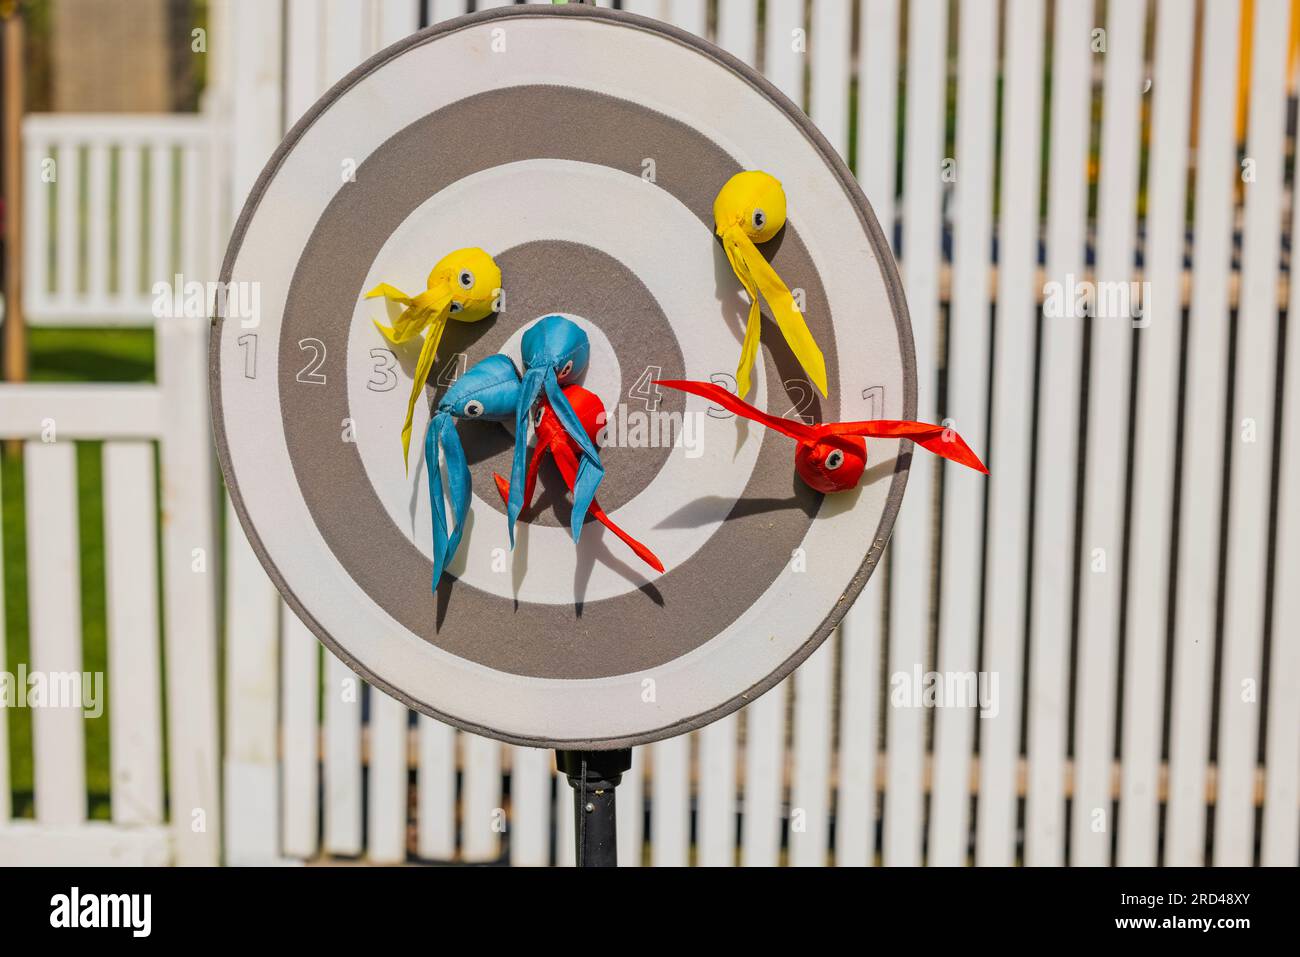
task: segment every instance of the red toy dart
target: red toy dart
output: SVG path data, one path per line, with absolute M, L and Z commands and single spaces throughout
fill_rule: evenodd
M 909 439 L 937 455 L 987 474 L 987 469 L 956 432 L 943 426 L 903 420 L 878 420 L 843 423 L 808 424 L 767 414 L 755 408 L 728 391 L 712 383 L 662 380 L 657 384 L 706 398 L 737 414 L 757 422 L 796 440 L 795 466 L 800 477 L 813 489 L 825 493 L 850 490 L 857 485 L 866 467 L 867 455 L 865 437 Z
M 575 440 L 569 436 L 546 400 L 539 404 L 540 414 L 535 426 L 536 444 L 527 469 L 523 500 L 525 509 L 530 504 L 535 490 L 537 472 L 544 452 L 549 450 L 568 488 L 574 490 L 579 464 L 579 451 Z M 579 385 L 564 387 L 563 392 L 594 445 L 598 433 L 604 422 L 606 411 L 599 397 Z M 589 509 L 590 514 L 630 547 L 644 561 L 660 573 L 664 572 L 664 566 L 653 552 L 614 523 L 594 499 Z M 494 478 L 503 502 L 508 502 L 510 489 L 508 480 L 494 473 Z

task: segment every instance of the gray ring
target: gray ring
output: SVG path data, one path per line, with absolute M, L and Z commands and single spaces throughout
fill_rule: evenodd
M 440 583 L 436 603 L 428 595 L 432 564 L 391 519 L 372 487 L 355 444 L 338 442 L 338 422 L 363 418 L 350 405 L 342 376 L 310 388 L 294 382 L 303 362 L 293 344 L 311 336 L 333 356 L 346 352 L 357 297 L 385 241 L 427 199 L 481 169 L 485 156 L 459 148 L 454 133 L 464 127 L 507 130 L 494 143 L 490 167 L 538 158 L 578 160 L 631 173 L 645 154 L 672 157 L 655 187 L 672 195 L 697 218 L 701 243 L 711 241 L 713 194 L 741 165 L 702 133 L 642 105 L 601 93 L 555 86 L 514 86 L 472 95 L 428 114 L 387 138 L 357 169 L 356 179 L 332 198 L 313 229 L 293 275 L 280 330 L 279 392 L 286 444 L 301 494 L 326 545 L 359 586 L 409 632 L 451 654 L 496 670 L 532 678 L 593 679 L 636 673 L 666 664 L 708 642 L 743 614 L 779 575 L 807 533 L 822 500 L 792 475 L 790 443 L 764 434 L 757 462 L 729 517 L 699 550 L 652 582 L 595 602 L 582 599 L 592 553 L 584 550 L 575 585 L 575 602 L 561 605 L 503 601 L 450 576 Z M 661 357 L 667 377 L 683 375 L 681 352 L 661 309 L 630 269 L 596 249 L 571 245 L 567 261 L 551 241 L 518 246 L 501 257 L 508 308 L 493 320 L 449 328 L 444 354 L 462 350 L 475 362 L 537 315 L 555 311 L 585 315 L 606 333 L 627 368 L 630 354 L 649 362 Z M 792 286 L 806 290 L 809 323 L 827 358 L 833 395 L 839 396 L 835 334 L 826 293 L 794 223 L 763 248 Z M 768 331 L 767 387 L 774 404 L 787 377 L 803 377 L 778 332 Z M 662 525 L 690 526 L 716 502 L 677 504 Z M 616 569 L 638 562 L 602 529 L 607 547 L 597 560 Z M 717 243 L 709 245 L 723 290 L 733 294 L 740 288 Z M 506 571 L 515 577 L 544 556 L 517 545 Z M 743 554 L 747 572 L 718 589 L 719 573 Z M 488 442 L 502 430 L 471 423 L 459 431 Z M 492 475 L 478 474 L 474 486 L 480 498 L 493 500 Z M 617 449 L 606 460 L 608 482 L 622 483 Z M 653 527 L 627 530 L 654 548 Z M 667 404 L 683 409 L 685 397 L 672 391 Z M 652 464 L 656 472 L 668 456 L 664 449 Z

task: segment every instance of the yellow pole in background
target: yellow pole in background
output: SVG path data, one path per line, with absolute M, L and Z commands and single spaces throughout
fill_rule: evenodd
M 5 227 L 3 272 L 4 278 L 5 313 L 3 326 L 4 378 L 10 382 L 23 381 L 27 378 L 27 352 L 21 293 L 22 263 L 22 218 L 21 121 L 24 105 L 23 71 L 24 51 L 23 21 L 16 0 L 0 0 L 0 25 L 3 31 L 3 94 L 0 98 L 0 143 L 3 147 L 0 163 L 3 173 L 0 191 L 3 202 Z
M 1239 40 L 1239 66 L 1236 133 L 1238 146 L 1244 143 L 1246 132 L 1250 87 L 1253 21 L 1254 17 L 1254 7 L 1253 0 L 1242 0 L 1241 11 L 1241 26 Z
M 1288 92 L 1294 94 L 1296 89 L 1296 77 L 1295 72 L 1297 60 L 1297 54 L 1300 49 L 1300 0 L 1292 0 L 1287 68 L 1287 84 Z

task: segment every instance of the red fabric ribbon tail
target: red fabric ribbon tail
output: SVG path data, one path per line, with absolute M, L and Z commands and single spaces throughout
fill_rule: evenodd
M 535 493 L 538 471 L 543 454 L 547 450 L 549 443 L 539 441 L 535 448 L 527 469 L 523 501 L 523 510 L 530 508 Z
M 493 477 L 497 488 L 504 504 L 508 503 L 509 495 L 509 481 L 499 474 L 494 472 Z
M 954 431 L 946 429 L 942 435 L 927 439 L 917 440 L 918 444 L 935 454 L 954 462 L 970 468 L 985 475 L 989 474 L 988 469 L 964 441 L 959 434 Z
M 542 454 L 547 448 L 547 443 L 539 443 L 535 448 L 527 469 L 522 509 L 529 509 L 535 491 L 537 474 Z M 493 473 L 494 482 L 504 502 L 508 503 L 510 487 L 509 481 L 497 473 Z
M 873 420 L 860 422 L 838 423 L 829 423 L 817 427 L 820 435 L 856 435 L 871 437 L 909 439 L 936 455 L 986 474 L 988 470 L 957 432 L 944 426 L 905 420 Z
M 591 514 L 615 535 L 630 547 L 637 556 L 658 572 L 663 573 L 665 569 L 658 557 L 646 546 L 633 537 L 610 519 L 594 499 L 589 510 Z
M 655 554 L 647 547 L 629 534 L 608 517 L 597 501 L 593 500 L 589 508 L 589 513 L 633 550 L 635 554 L 658 572 L 663 573 L 665 568 Z M 558 442 L 554 443 L 553 452 L 557 466 L 568 487 L 572 490 L 575 484 L 578 464 L 576 455 L 568 443 Z
M 760 410 L 715 384 L 685 380 L 656 380 L 655 384 L 696 395 L 714 402 L 726 410 L 759 423 L 798 441 L 813 439 L 813 428 L 802 422 L 771 415 Z

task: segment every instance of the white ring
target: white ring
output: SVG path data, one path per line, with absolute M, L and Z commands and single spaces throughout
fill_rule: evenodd
M 583 242 L 607 253 L 638 276 L 662 308 L 684 357 L 686 378 L 708 381 L 712 374 L 734 368 L 738 335 L 717 318 L 717 259 L 726 260 L 707 228 L 672 195 L 626 173 L 593 164 L 547 159 L 504 164 L 464 178 L 418 206 L 381 247 L 361 289 L 386 281 L 398 287 L 427 271 L 428 250 L 448 250 L 467 245 L 495 252 L 538 239 Z M 449 568 L 457 578 L 494 596 L 541 604 L 571 604 L 576 600 L 594 601 L 629 593 L 659 574 L 639 561 L 610 563 L 598 557 L 605 548 L 620 554 L 623 547 L 605 529 L 591 523 L 575 547 L 567 528 L 523 522 L 516 525 L 516 552 L 503 562 L 510 543 L 504 515 L 481 497 L 498 495 L 495 488 L 474 489 L 473 522 Z M 701 435 L 701 456 L 691 459 L 675 448 L 642 492 L 610 514 L 613 520 L 647 543 L 669 569 L 685 564 L 715 534 L 748 483 L 763 441 L 769 440 L 762 428 L 738 429 L 738 420 L 705 418 L 697 411 L 690 427 Z M 397 387 L 385 392 L 370 391 L 370 350 L 386 346 L 371 320 L 384 320 L 383 302 L 359 298 L 350 329 L 347 361 L 349 410 L 357 422 L 356 445 L 372 487 L 394 523 L 431 559 L 432 535 L 423 461 L 414 449 L 409 473 L 402 467 L 399 431 L 405 415 L 411 380 L 400 368 Z M 584 322 L 594 345 L 585 382 L 613 412 L 632 383 L 619 380 L 614 350 L 598 327 Z M 704 502 L 689 527 L 656 528 L 663 516 L 696 501 Z M 701 255 L 685 257 L 657 237 L 698 234 Z M 766 402 L 766 381 L 760 356 L 753 401 L 761 407 Z M 418 402 L 412 436 L 422 436 L 428 420 L 426 404 Z M 522 326 L 500 350 L 517 361 Z M 626 210 L 636 208 L 642 229 L 626 229 Z M 452 360 L 440 355 L 434 374 Z M 509 275 L 502 279 L 509 311 Z

